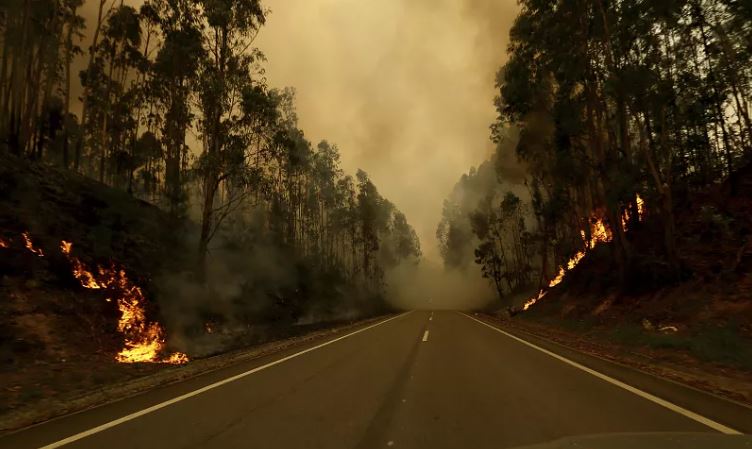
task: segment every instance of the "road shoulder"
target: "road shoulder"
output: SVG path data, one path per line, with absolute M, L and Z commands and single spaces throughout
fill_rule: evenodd
M 599 354 L 581 350 L 579 346 L 548 338 L 514 323 L 484 314 L 473 314 L 471 318 L 475 318 L 512 335 L 610 377 L 709 418 L 745 433 L 752 433 L 752 407 L 741 402 L 714 394 L 643 369 L 642 366 L 632 366 L 618 359 L 605 358 Z
M 183 366 L 164 365 L 158 371 L 124 382 L 103 384 L 95 390 L 84 393 L 77 393 L 33 402 L 21 408 L 13 410 L 0 416 L 0 437 L 22 431 L 30 427 L 98 407 L 103 406 L 146 393 L 154 389 L 184 382 L 237 365 L 248 363 L 258 359 L 298 349 L 314 343 L 337 337 L 382 320 L 386 317 L 380 316 L 352 322 L 342 323 L 300 335 L 268 342 L 250 347 L 236 350 L 206 358 L 194 360 Z

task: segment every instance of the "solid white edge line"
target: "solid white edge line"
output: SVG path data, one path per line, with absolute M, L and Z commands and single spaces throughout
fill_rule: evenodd
M 423 342 L 427 342 L 428 340 L 429 334 L 429 330 L 425 330 L 422 340 Z
M 558 360 L 588 373 L 598 378 L 630 392 L 659 405 L 709 427 L 721 433 L 732 435 L 738 435 L 743 433 L 684 408 L 651 394 L 592 369 L 545 349 L 509 333 L 467 314 L 462 313 L 467 317 L 506 336 L 523 344 L 546 354 Z
M 325 342 L 250 370 L 208 385 L 201 388 L 171 399 L 154 405 L 145 409 L 127 415 L 100 425 L 47 445 L 40 447 L 40 449 L 52 449 L 61 447 L 129 421 L 153 412 L 168 406 L 237 380 L 270 367 L 277 365 L 289 360 L 324 347 L 354 335 L 384 324 L 393 320 L 405 316 L 413 311 L 409 311 L 376 323 L 350 333 Z

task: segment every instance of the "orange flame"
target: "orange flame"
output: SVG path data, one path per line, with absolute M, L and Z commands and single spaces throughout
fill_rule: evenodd
M 523 306 L 523 311 L 527 310 L 538 301 L 543 298 L 546 294 L 545 290 L 540 290 L 537 296 L 534 297 L 528 300 Z
M 164 363 L 175 364 L 184 364 L 188 362 L 189 360 L 188 356 L 185 354 L 180 352 L 176 352 L 161 361 Z
M 31 252 L 33 253 L 39 257 L 43 257 L 44 255 L 43 251 L 39 248 L 35 248 L 31 239 L 28 233 L 29 232 L 23 232 L 22 235 L 23 238 L 25 243 L 25 247 Z
M 565 274 L 575 268 L 585 256 L 588 250 L 592 250 L 599 243 L 605 243 L 612 240 L 612 236 L 611 232 L 605 224 L 602 218 L 596 218 L 590 222 L 590 233 L 591 237 L 587 241 L 585 230 L 581 231 L 581 236 L 583 240 L 585 248 L 570 258 L 566 264 L 559 267 L 559 271 L 556 277 L 549 281 L 548 288 L 554 287 L 563 281 Z M 545 296 L 546 292 L 542 289 L 537 295 L 523 304 L 523 311 L 527 310 L 538 301 Z
M 638 213 L 638 217 L 641 222 L 644 217 L 645 209 L 644 201 L 640 196 L 639 194 L 636 194 L 636 202 Z
M 95 279 L 91 272 L 86 270 L 78 258 L 71 256 L 72 244 L 73 243 L 62 240 L 60 246 L 61 252 L 65 255 L 73 267 L 73 276 L 81 283 L 82 287 L 89 289 L 101 289 L 102 287 Z
M 642 221 L 644 217 L 645 208 L 644 201 L 639 194 L 636 194 L 635 203 L 637 209 L 638 217 L 638 221 Z M 622 213 L 621 221 L 622 227 L 626 232 L 628 229 L 628 223 L 631 217 L 630 209 L 627 206 Z
M 613 238 L 611 231 L 606 225 L 602 218 L 594 218 L 590 220 L 590 233 L 591 237 L 588 242 L 585 231 L 581 230 L 581 236 L 585 245 L 584 250 L 578 252 L 567 262 L 566 266 L 559 267 L 559 271 L 556 277 L 549 282 L 548 288 L 556 286 L 563 280 L 566 273 L 573 269 L 584 257 L 588 251 L 593 249 L 599 243 L 605 243 L 610 242 Z M 637 207 L 638 220 L 642 222 L 645 212 L 645 207 L 644 200 L 636 193 L 635 203 Z M 537 295 L 523 304 L 523 311 L 528 309 L 538 301 L 545 296 L 546 292 L 542 289 Z M 627 230 L 627 223 L 630 217 L 628 209 L 623 212 L 621 219 L 623 229 Z
M 72 250 L 72 243 L 64 240 L 60 244 L 60 249 L 69 261 L 73 267 L 73 274 L 83 287 L 89 289 L 108 289 L 118 294 L 117 303 L 121 315 L 118 322 L 118 330 L 124 337 L 124 347 L 115 357 L 118 362 L 124 363 L 147 362 L 157 362 L 175 364 L 183 364 L 189 360 L 185 353 L 174 353 L 165 358 L 159 359 L 165 345 L 164 331 L 158 323 L 147 321 L 144 305 L 146 301 L 141 289 L 128 279 L 126 272 L 122 269 L 98 267 L 96 275 L 86 270 L 81 261 L 71 254 Z M 105 299 L 110 302 L 111 298 Z
M 0 238 L 0 248 L 4 249 L 9 248 L 9 241 L 6 240 L 1 237 Z

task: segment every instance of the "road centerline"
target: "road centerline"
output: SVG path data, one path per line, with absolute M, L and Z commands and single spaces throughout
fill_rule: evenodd
M 203 387 L 162 402 L 138 411 L 107 422 L 92 428 L 40 447 L 39 449 L 53 449 L 61 447 L 117 426 L 184 400 L 248 376 L 255 373 L 332 344 L 352 336 L 371 329 L 411 313 L 413 311 L 408 311 L 357 330 L 333 339 L 254 368 L 244 372 L 207 385 Z
M 516 341 L 552 357 L 562 362 L 594 376 L 613 385 L 623 389 L 654 403 L 702 424 L 724 434 L 735 435 L 741 434 L 741 432 L 677 405 L 604 374 L 536 345 L 465 313 L 461 314 L 471 319 Z

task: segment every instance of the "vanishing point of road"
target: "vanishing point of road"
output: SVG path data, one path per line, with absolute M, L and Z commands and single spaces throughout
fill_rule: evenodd
M 498 328 L 461 312 L 413 311 L 362 326 L 345 333 L 315 341 L 99 407 L 35 426 L 0 439 L 0 448 L 79 448 L 113 449 L 156 448 L 165 449 L 192 448 L 505 448 L 545 442 L 571 435 L 637 432 L 688 432 L 737 433 L 752 432 L 752 409 L 739 404 L 529 336 Z

